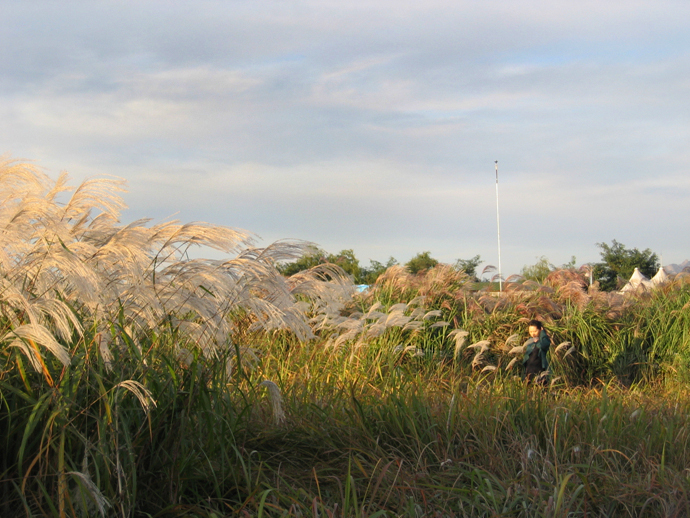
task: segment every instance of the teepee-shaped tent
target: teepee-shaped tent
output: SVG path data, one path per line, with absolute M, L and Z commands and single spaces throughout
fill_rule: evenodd
M 652 285 L 655 287 L 661 286 L 670 280 L 670 278 L 667 274 L 663 266 L 662 266 L 651 280 Z
M 639 291 L 640 290 L 645 290 L 653 288 L 654 286 L 650 280 L 646 276 L 640 272 L 639 268 L 636 267 L 631 277 L 624 287 L 621 290 L 622 293 Z

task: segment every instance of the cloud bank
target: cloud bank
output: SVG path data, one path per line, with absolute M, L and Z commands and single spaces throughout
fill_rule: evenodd
M 636 2 L 495 1 L 419 2 L 161 2 L 8 2 L 0 25 L 7 41 L 0 55 L 0 149 L 16 157 L 35 159 L 51 173 L 67 169 L 75 179 L 102 174 L 122 175 L 130 185 L 127 216 L 200 220 L 249 229 L 265 239 L 298 238 L 313 241 L 332 252 L 351 247 L 362 261 L 395 257 L 403 262 L 422 250 L 447 263 L 480 254 L 486 263 L 497 264 L 494 159 L 499 161 L 502 258 L 504 274 L 514 273 L 544 255 L 558 265 L 576 256 L 579 263 L 598 260 L 597 243 L 613 240 L 662 253 L 666 262 L 680 262 L 688 257 L 690 104 L 687 95 L 690 78 L 690 4 L 678 1 Z

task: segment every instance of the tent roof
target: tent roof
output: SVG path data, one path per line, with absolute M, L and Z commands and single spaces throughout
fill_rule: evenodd
M 658 271 L 655 275 L 651 280 L 651 281 L 654 286 L 658 286 L 667 282 L 671 279 L 670 278 L 666 273 L 663 267 L 660 267 Z
M 650 280 L 643 274 L 642 274 L 640 270 L 636 267 L 629 281 L 630 282 L 641 282 L 645 280 Z
M 631 277 L 624 287 L 620 291 L 623 292 L 635 291 L 639 289 L 649 289 L 654 287 L 654 285 L 645 275 L 640 272 L 639 268 L 635 268 L 633 273 Z

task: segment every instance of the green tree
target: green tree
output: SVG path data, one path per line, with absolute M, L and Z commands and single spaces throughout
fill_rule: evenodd
M 379 276 L 392 266 L 398 264 L 397 260 L 391 256 L 385 264 L 375 260 L 371 260 L 369 268 L 361 268 L 359 280 L 357 280 L 359 284 L 364 284 L 371 285 L 375 283 Z
M 299 259 L 291 262 L 279 264 L 276 267 L 281 274 L 288 277 L 301 271 L 306 270 L 323 263 L 327 261 L 327 252 L 314 246 Z
M 602 262 L 595 265 L 594 270 L 594 276 L 599 282 L 602 290 L 610 291 L 619 288 L 632 274 L 636 266 L 646 277 L 652 277 L 656 272 L 659 266 L 657 254 L 652 252 L 649 248 L 641 251 L 636 248 L 628 249 L 622 244 L 613 239 L 611 246 L 605 243 L 596 243 L 601 250 Z
M 352 249 L 343 250 L 336 254 L 330 254 L 319 248 L 315 247 L 311 247 L 308 252 L 299 259 L 294 261 L 277 265 L 278 270 L 283 276 L 288 276 L 324 263 L 329 263 L 336 264 L 349 274 L 358 282 L 361 274 L 361 269 L 359 265 L 359 261 L 356 257 Z
M 476 255 L 470 259 L 459 259 L 454 263 L 454 268 L 465 273 L 476 280 L 478 280 L 477 275 L 476 269 L 482 262 L 480 255 Z
M 342 250 L 337 254 L 329 254 L 327 258 L 327 262 L 338 265 L 340 267 L 354 278 L 355 282 L 359 281 L 361 269 L 359 265 L 359 261 L 356 257 L 352 249 L 345 249 L 347 250 Z
M 543 256 L 533 265 L 525 265 L 519 274 L 525 279 L 543 283 L 546 278 L 554 268 L 545 256 Z
M 428 251 L 419 253 L 414 257 L 405 265 L 413 275 L 421 271 L 430 269 L 438 264 L 438 261 L 430 256 L 430 252 Z
M 561 265 L 560 269 L 575 269 L 576 265 L 576 256 L 572 255 L 570 261 Z

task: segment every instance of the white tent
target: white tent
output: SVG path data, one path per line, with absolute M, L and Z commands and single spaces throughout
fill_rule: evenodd
M 670 278 L 667 274 L 663 266 L 662 266 L 651 280 L 652 285 L 655 287 L 661 286 L 670 280 Z
M 652 289 L 655 285 L 644 275 L 640 272 L 639 268 L 635 268 L 633 273 L 631 277 L 624 287 L 621 290 L 622 293 L 633 292 L 647 290 Z

